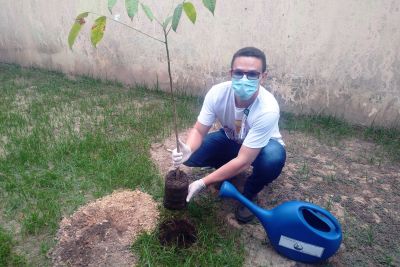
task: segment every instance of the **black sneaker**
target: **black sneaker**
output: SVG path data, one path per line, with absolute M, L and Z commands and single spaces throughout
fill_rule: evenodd
M 248 223 L 252 221 L 254 219 L 255 215 L 246 207 L 243 204 L 239 203 L 236 208 L 235 213 L 235 217 L 238 222 L 243 223 Z
M 246 223 L 251 222 L 254 218 L 255 216 L 246 206 L 239 202 L 236 208 L 235 213 L 235 217 L 238 222 L 242 223 Z M 257 200 L 257 195 L 258 194 L 249 196 L 244 193 L 242 194 L 249 200 L 255 203 Z

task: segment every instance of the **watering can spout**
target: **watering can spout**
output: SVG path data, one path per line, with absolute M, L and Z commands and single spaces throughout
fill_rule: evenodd
M 219 196 L 222 197 L 234 198 L 240 202 L 245 206 L 264 224 L 272 215 L 271 211 L 266 210 L 261 208 L 245 197 L 229 182 L 225 181 L 222 185 L 220 189 Z

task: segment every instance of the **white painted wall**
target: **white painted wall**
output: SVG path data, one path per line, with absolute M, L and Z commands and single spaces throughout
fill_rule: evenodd
M 198 10 L 198 19 L 194 27 L 185 16 L 178 29 L 178 34 L 170 33 L 173 75 L 176 87 L 195 94 L 205 94 L 211 85 L 229 78 L 227 74 L 232 54 L 242 46 L 257 46 L 266 52 L 270 68 L 270 77 L 268 84 L 280 103 L 283 110 L 304 113 L 313 112 L 331 114 L 355 123 L 367 125 L 379 125 L 400 127 L 400 27 L 400 1 L 396 0 L 296 0 L 253 0 L 249 1 L 231 0 L 218 0 L 215 17 L 203 7 L 200 0 L 192 0 Z M 106 79 L 114 79 L 128 84 L 145 83 L 151 86 L 159 82 L 160 86 L 167 89 L 168 85 L 165 50 L 161 43 L 154 41 L 112 22 L 108 23 L 104 39 L 95 50 L 90 44 L 89 29 L 95 16 L 88 17 L 89 22 L 75 44 L 73 52 L 68 49 L 67 36 L 76 15 L 84 11 L 92 11 L 108 15 L 107 0 L 73 0 L 67 1 L 45 0 L 0 0 L 0 61 L 63 71 L 70 74 L 83 74 Z M 119 1 L 113 12 L 121 14 L 121 20 L 150 34 L 162 38 L 161 32 L 157 25 L 148 21 L 142 11 L 131 23 L 126 15 L 123 0 Z M 166 15 L 178 1 L 168 0 L 144 0 L 161 18 Z

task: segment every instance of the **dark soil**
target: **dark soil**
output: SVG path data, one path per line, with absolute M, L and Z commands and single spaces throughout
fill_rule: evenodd
M 83 234 L 78 239 L 73 241 L 65 247 L 64 253 L 62 253 L 60 258 L 62 262 L 67 262 L 74 265 L 79 266 L 89 266 L 87 265 L 95 260 L 92 257 L 97 253 L 93 253 L 98 248 L 97 244 L 101 243 L 106 241 L 106 235 L 112 227 L 111 221 L 106 221 L 103 223 L 97 224 L 83 232 Z
M 168 209 L 175 210 L 180 210 L 186 208 L 186 199 L 188 192 L 188 187 L 189 183 L 187 174 L 180 169 L 178 177 L 175 170 L 170 170 L 167 174 L 165 178 L 165 186 L 164 203 L 164 207 Z
M 164 246 L 175 246 L 181 248 L 187 248 L 197 241 L 197 232 L 196 228 L 190 221 L 183 219 L 177 220 L 168 220 L 162 223 L 159 227 L 159 237 L 160 243 Z

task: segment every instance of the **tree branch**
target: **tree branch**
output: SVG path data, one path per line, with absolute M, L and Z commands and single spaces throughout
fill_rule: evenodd
M 162 43 L 165 44 L 165 41 L 162 40 L 152 36 L 133 27 L 125 23 L 119 21 L 111 17 L 100 14 L 93 12 L 89 11 L 88 13 L 89 13 L 100 16 L 105 16 L 106 18 L 111 20 L 115 22 L 125 26 L 135 31 L 152 39 Z

